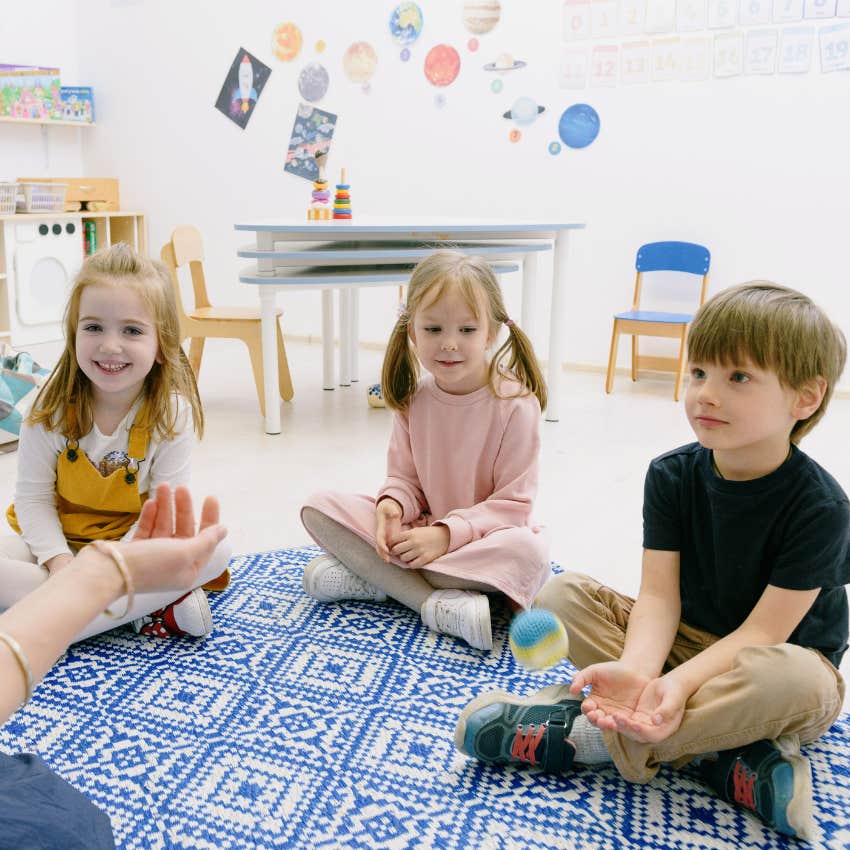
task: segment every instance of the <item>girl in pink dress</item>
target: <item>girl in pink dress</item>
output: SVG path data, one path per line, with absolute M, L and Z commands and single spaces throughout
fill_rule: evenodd
M 422 261 L 413 272 L 404 305 L 389 342 L 382 370 L 382 390 L 387 404 L 395 413 L 387 460 L 387 478 L 377 497 L 324 491 L 313 495 L 300 513 L 306 529 L 325 552 L 306 565 L 303 581 L 306 594 L 325 603 L 353 599 L 383 601 L 389 596 L 415 611 L 430 629 L 461 638 L 478 649 L 493 648 L 488 593 L 503 593 L 514 607 L 527 608 L 550 573 L 547 531 L 531 517 L 538 481 L 539 423 L 547 392 L 530 340 L 508 317 L 497 280 L 484 258 L 443 250 Z M 491 357 L 490 350 L 502 325 L 508 326 L 508 339 Z

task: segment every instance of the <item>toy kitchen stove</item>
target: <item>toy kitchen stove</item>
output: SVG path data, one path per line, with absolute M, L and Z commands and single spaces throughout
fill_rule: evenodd
M 45 213 L 22 219 L 18 216 L 3 221 L 6 262 L 9 327 L 11 334 L 11 345 L 18 347 L 61 339 L 63 314 L 71 283 L 84 260 L 84 241 L 82 217 Z

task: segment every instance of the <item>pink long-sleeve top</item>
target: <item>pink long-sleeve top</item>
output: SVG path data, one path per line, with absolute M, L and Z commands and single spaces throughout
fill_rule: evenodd
M 442 392 L 431 375 L 424 376 L 405 413 L 396 413 L 388 451 L 387 478 L 377 497 L 391 496 L 403 507 L 402 523 L 410 523 L 429 513 L 428 523 L 444 523 L 450 530 L 450 552 L 497 529 L 533 526 L 532 510 L 538 484 L 540 405 L 533 394 L 499 399 L 488 386 L 463 396 Z M 523 388 L 513 380 L 502 379 L 500 395 L 516 396 Z

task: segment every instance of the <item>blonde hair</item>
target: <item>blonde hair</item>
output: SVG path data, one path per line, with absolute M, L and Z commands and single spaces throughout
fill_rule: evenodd
M 713 297 L 699 309 L 690 328 L 687 341 L 689 360 L 696 362 L 713 362 L 732 365 L 750 360 L 759 368 L 773 371 L 784 386 L 797 390 L 817 378 L 823 378 L 827 385 L 820 406 L 809 418 L 796 422 L 791 432 L 791 441 L 797 443 L 823 417 L 846 360 L 846 342 L 842 332 L 817 305 L 800 292 L 765 281 L 753 281 L 724 290 Z
M 457 251 L 444 250 L 436 252 L 420 262 L 414 269 L 408 286 L 406 302 L 392 331 L 383 362 L 381 381 L 382 393 L 387 406 L 394 410 L 405 410 L 417 387 L 420 366 L 409 331 L 414 316 L 421 307 L 435 303 L 451 286 L 459 292 L 477 319 L 481 319 L 479 296 L 484 296 L 490 333 L 493 338 L 503 323 L 508 323 L 509 336 L 493 356 L 489 366 L 488 383 L 495 396 L 501 398 L 497 384 L 501 376 L 515 377 L 525 390 L 524 394 L 536 395 L 542 411 L 546 407 L 547 393 L 544 380 L 529 337 L 514 323 L 509 321 L 498 282 L 492 270 L 483 257 L 467 255 Z
M 81 295 L 87 286 L 128 287 L 138 294 L 151 313 L 157 336 L 160 362 L 155 362 L 145 379 L 142 393 L 145 399 L 139 424 L 155 432 L 162 440 L 174 437 L 178 410 L 173 396 L 183 396 L 191 407 L 195 430 L 199 438 L 203 432 L 203 413 L 193 370 L 180 344 L 179 321 L 171 278 L 165 266 L 141 255 L 125 243 L 118 243 L 87 257 L 73 283 L 64 316 L 65 347 L 57 364 L 36 398 L 27 421 L 41 425 L 50 430 L 59 430 L 69 439 L 78 440 L 90 431 L 94 421 L 92 384 L 79 367 L 75 350 Z

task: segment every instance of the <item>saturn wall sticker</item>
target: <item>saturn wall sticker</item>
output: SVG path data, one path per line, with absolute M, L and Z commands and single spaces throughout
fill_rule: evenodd
M 499 73 L 505 73 L 511 71 L 520 69 L 526 66 L 526 62 L 522 60 L 515 60 L 511 54 L 507 53 L 502 53 L 497 56 L 496 61 L 488 63 L 483 66 L 484 70 Z

